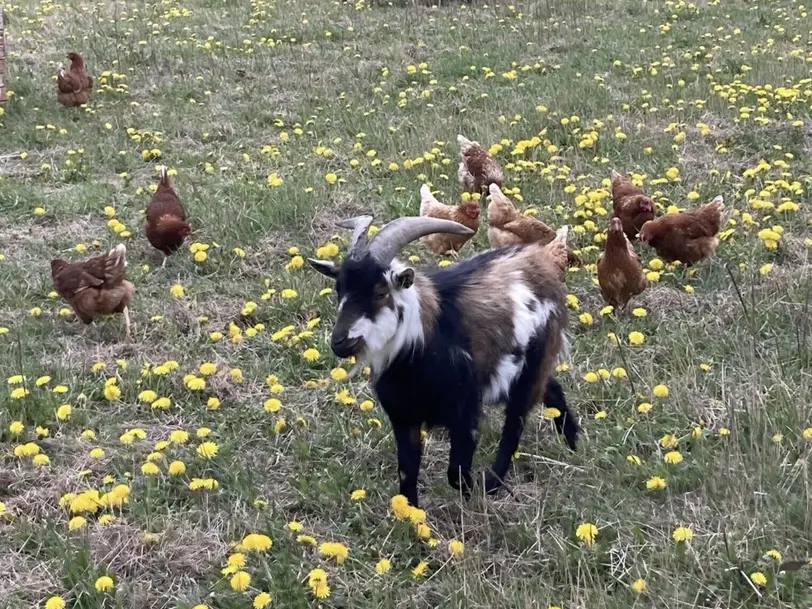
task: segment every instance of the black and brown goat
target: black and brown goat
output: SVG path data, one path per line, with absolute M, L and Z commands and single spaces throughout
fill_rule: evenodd
M 449 484 L 469 494 L 472 485 L 471 466 L 477 443 L 481 405 L 507 402 L 505 422 L 495 461 L 485 480 L 485 492 L 495 492 L 501 485 L 523 433 L 526 417 L 535 403 L 542 401 L 559 411 L 554 423 L 574 451 L 579 428 L 565 401 L 561 386 L 551 377 L 557 360 L 566 343 L 565 332 L 567 325 L 566 295 L 559 268 L 542 245 L 513 246 L 490 250 L 451 267 L 424 273 L 414 271 L 395 257 L 405 245 L 430 233 L 470 234 L 470 229 L 451 221 L 422 217 L 404 217 L 387 224 L 368 241 L 366 233 L 373 219 L 368 215 L 338 223 L 354 230 L 349 254 L 339 267 L 328 261 L 308 260 L 315 269 L 336 281 L 338 312 L 330 346 L 338 357 L 357 356 L 371 366 L 376 394 L 392 424 L 397 447 L 401 492 L 414 506 L 418 505 L 417 483 L 421 457 L 421 425 L 446 427 L 450 433 Z

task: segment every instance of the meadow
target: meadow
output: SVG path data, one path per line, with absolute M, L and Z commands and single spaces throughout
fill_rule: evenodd
M 803 607 L 812 604 L 812 494 L 808 462 L 812 445 L 810 303 L 812 74 L 812 21 L 801 1 L 530 0 L 464 3 L 192 0 L 19 2 L 6 4 L 9 101 L 0 107 L 0 353 L 0 596 L 0 607 L 237 609 L 253 607 L 453 608 Z M 340 259 L 349 237 L 335 221 L 372 212 L 377 224 L 418 211 L 420 184 L 430 182 L 444 203 L 459 203 L 457 132 L 483 143 L 506 168 L 505 187 L 522 210 L 554 226 L 571 225 L 570 242 L 586 263 L 567 275 L 572 350 L 557 374 L 584 429 L 578 453 L 567 451 L 541 407 L 535 408 L 502 494 L 464 500 L 446 484 L 447 441 L 438 429 L 425 435 L 420 514 L 397 501 L 397 472 L 392 431 L 363 373 L 353 379 L 328 346 L 336 302 L 329 283 L 307 267 L 307 256 Z M 610 170 L 628 173 L 656 199 L 659 214 L 688 209 L 720 195 L 735 209 L 714 256 L 691 269 L 665 264 L 647 247 L 636 245 L 651 284 L 624 316 L 605 309 L 594 276 L 611 210 Z M 127 245 L 128 277 L 136 286 L 131 341 L 117 316 L 84 327 L 52 289 L 50 259 L 81 260 L 122 242 Z M 141 223 L 162 163 L 168 166 L 195 233 L 167 263 L 145 240 Z M 55 67 L 69 51 L 81 51 L 97 85 L 88 108 L 64 108 L 56 103 Z M 503 417 L 494 408 L 484 420 L 475 465 L 481 473 L 494 454 Z M 441 261 L 415 243 L 405 253 L 415 264 Z M 485 222 L 461 255 L 488 248 Z

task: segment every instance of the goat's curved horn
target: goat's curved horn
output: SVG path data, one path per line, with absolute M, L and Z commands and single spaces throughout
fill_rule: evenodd
M 474 231 L 457 222 L 425 217 L 402 217 L 387 224 L 376 233 L 369 246 L 369 252 L 378 263 L 384 266 L 388 265 L 400 251 L 403 247 L 421 237 L 435 233 L 447 233 L 463 235 L 472 235 Z
M 366 234 L 373 220 L 373 216 L 363 215 L 337 222 L 336 225 L 341 228 L 349 229 L 353 231 L 349 251 L 350 255 L 362 251 L 366 249 L 367 241 Z

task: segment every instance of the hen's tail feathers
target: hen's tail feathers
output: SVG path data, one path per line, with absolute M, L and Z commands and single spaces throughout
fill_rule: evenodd
M 614 169 L 612 169 L 611 172 L 610 176 L 613 181 L 618 178 L 622 177 L 622 175 Z
M 472 142 L 461 134 L 458 134 L 456 139 L 462 153 L 464 154 L 472 146 Z
M 109 251 L 108 256 L 114 259 L 115 263 L 121 263 L 125 267 L 127 266 L 126 255 L 126 248 L 124 244 L 118 244 L 117 246 Z
M 501 190 L 497 184 L 493 183 L 492 182 L 489 186 L 489 192 L 491 196 L 504 196 L 503 192 Z
M 169 186 L 169 180 L 167 171 L 167 167 L 164 165 L 160 165 L 160 184 L 164 186 Z
M 568 225 L 564 225 L 556 231 L 556 236 L 554 241 L 566 244 L 567 242 L 569 227 Z
M 420 213 L 421 217 L 427 213 L 427 204 L 434 201 L 434 198 L 428 185 L 424 183 L 421 187 L 420 192 L 421 196 Z
M 716 205 L 720 210 L 720 228 L 724 228 L 727 224 L 732 214 L 733 210 L 732 206 L 724 208 L 724 199 L 722 195 L 719 195 L 714 198 L 712 203 Z

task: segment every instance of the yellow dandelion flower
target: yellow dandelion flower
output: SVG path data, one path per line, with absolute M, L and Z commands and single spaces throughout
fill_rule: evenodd
M 640 577 L 631 584 L 631 587 L 636 593 L 641 594 L 645 591 L 646 587 L 646 581 Z
M 678 464 L 683 461 L 683 457 L 679 451 L 668 451 L 664 456 L 664 461 L 669 464 Z
M 375 570 L 377 574 L 382 575 L 388 573 L 391 569 L 391 560 L 384 558 L 378 561 L 375 565 Z
M 102 592 L 108 592 L 114 589 L 114 582 L 112 578 L 108 576 L 101 576 L 95 581 L 94 586 L 97 591 Z
M 693 533 L 692 529 L 688 527 L 681 526 L 673 530 L 672 536 L 673 540 L 677 542 L 690 542 L 693 538 Z
M 200 364 L 199 369 L 199 373 L 203 376 L 211 376 L 217 372 L 217 366 L 213 363 L 209 362 L 205 362 Z
M 254 597 L 252 604 L 253 609 L 263 609 L 269 605 L 272 601 L 272 598 L 270 594 L 266 592 L 262 592 Z
M 766 576 L 761 572 L 758 571 L 751 573 L 749 577 L 752 582 L 757 586 L 762 587 L 766 586 L 767 582 Z
M 335 558 L 337 564 L 343 564 L 348 555 L 348 549 L 344 544 L 336 542 L 324 542 L 319 547 L 319 553 L 323 556 L 330 558 Z
M 348 375 L 347 371 L 343 368 L 339 367 L 331 370 L 330 375 L 333 380 L 338 381 L 342 381 L 346 379 Z
M 185 464 L 181 461 L 176 460 L 169 464 L 168 471 L 169 475 L 176 476 L 181 476 L 186 472 L 186 468 Z
M 662 489 L 666 487 L 666 481 L 661 477 L 657 476 L 653 476 L 647 480 L 646 484 L 646 488 L 650 490 L 658 490 Z
M 209 441 L 208 442 L 204 442 L 197 447 L 196 453 L 203 458 L 210 459 L 217 455 L 219 449 L 216 443 Z
M 411 574 L 416 578 L 422 577 L 426 575 L 428 568 L 428 563 L 425 561 L 420 561 L 416 567 L 412 569 Z
M 629 333 L 629 342 L 634 345 L 638 345 L 642 344 L 645 340 L 645 336 L 642 332 L 634 331 Z
M 658 384 L 653 388 L 652 392 L 655 397 L 660 398 L 666 398 L 669 394 L 669 390 L 667 386 L 663 384 Z
M 62 421 L 67 420 L 70 418 L 72 411 L 72 407 L 68 404 L 62 404 L 57 408 L 56 413 L 57 419 Z
M 249 587 L 251 580 L 251 576 L 247 572 L 243 571 L 239 571 L 231 577 L 229 584 L 234 591 L 241 592 L 245 591 Z
M 353 491 L 352 492 L 350 496 L 351 500 L 355 501 L 359 501 L 363 500 L 366 496 L 366 491 L 363 489 L 357 489 Z
M 273 544 L 271 538 L 263 534 L 252 533 L 245 536 L 240 545 L 245 551 L 264 552 L 270 549 Z
M 46 601 L 45 605 L 45 609 L 64 609 L 66 605 L 64 599 L 60 596 L 50 596 Z
M 451 555 L 461 555 L 464 550 L 464 543 L 456 539 L 450 540 L 448 548 Z
M 171 400 L 166 397 L 161 397 L 154 400 L 151 404 L 152 409 L 166 409 L 170 408 L 171 404 Z
M 588 546 L 592 546 L 600 530 L 592 523 L 586 522 L 579 525 L 576 530 L 576 537 Z
M 69 520 L 68 525 L 68 529 L 71 531 L 77 530 L 85 527 L 87 522 L 85 518 L 81 516 L 75 516 Z
M 170 289 L 170 294 L 174 297 L 178 298 L 182 298 L 185 294 L 184 287 L 178 284 L 173 284 Z

